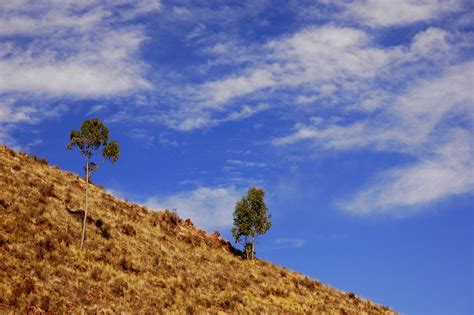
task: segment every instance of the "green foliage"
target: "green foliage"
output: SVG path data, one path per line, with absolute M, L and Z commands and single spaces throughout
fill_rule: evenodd
M 68 149 L 72 149 L 76 147 L 80 150 L 86 161 L 89 161 L 89 173 L 96 171 L 102 163 L 108 160 L 114 163 L 118 160 L 120 153 L 119 144 L 115 141 L 109 141 L 109 129 L 97 118 L 84 121 L 81 126 L 80 130 L 72 130 L 70 134 L 70 141 L 67 146 Z M 90 161 L 94 151 L 100 149 L 102 146 L 102 154 L 103 160 L 101 164 L 96 164 L 95 162 Z
M 117 142 L 116 141 L 112 141 L 108 143 L 107 144 L 104 149 L 102 155 L 105 159 L 109 159 L 114 163 L 118 160 L 120 152 L 120 150 Z
M 247 195 L 243 197 L 236 203 L 233 215 L 234 219 L 234 227 L 231 229 L 236 243 L 243 241 L 247 258 L 254 258 L 255 254 L 255 240 L 257 236 L 265 234 L 271 228 L 271 215 L 267 214 L 268 209 L 264 201 L 265 191 L 260 188 L 253 187 L 248 190 Z

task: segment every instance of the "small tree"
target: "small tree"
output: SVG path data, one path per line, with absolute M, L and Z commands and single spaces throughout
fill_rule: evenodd
M 83 222 L 80 248 L 82 250 L 85 237 L 88 208 L 88 189 L 90 177 L 93 172 L 97 171 L 99 167 L 107 161 L 114 163 L 118 160 L 120 152 L 118 144 L 116 141 L 109 141 L 109 131 L 105 126 L 97 117 L 93 119 L 84 121 L 81 126 L 80 130 L 72 130 L 70 134 L 70 141 L 67 146 L 68 150 L 76 147 L 80 150 L 85 160 L 85 178 L 86 182 L 85 205 L 84 217 Z M 97 164 L 91 160 L 94 152 L 102 147 L 102 159 L 101 163 Z
M 237 244 L 243 240 L 245 249 L 246 259 L 255 258 L 255 242 L 258 235 L 263 235 L 270 229 L 271 225 L 270 219 L 271 215 L 267 214 L 268 209 L 264 201 L 265 190 L 259 188 L 253 187 L 248 190 L 247 195 L 243 197 L 236 203 L 233 215 L 234 219 L 234 226 L 231 230 Z

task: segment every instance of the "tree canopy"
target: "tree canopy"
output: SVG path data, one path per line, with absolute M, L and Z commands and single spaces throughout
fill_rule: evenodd
M 248 258 L 255 258 L 255 241 L 258 235 L 263 235 L 271 228 L 270 214 L 267 214 L 268 209 L 264 201 L 265 191 L 261 188 L 252 187 L 248 190 L 247 195 L 243 197 L 236 203 L 233 215 L 234 221 L 234 227 L 231 229 L 236 243 L 242 242 L 243 240 L 246 256 Z
M 84 121 L 81 126 L 80 130 L 72 130 L 70 134 L 70 141 L 67 146 L 70 149 L 77 147 L 81 152 L 86 160 L 90 160 L 92 158 L 93 152 L 101 147 L 103 147 L 102 153 L 103 161 L 110 160 L 113 164 L 118 160 L 120 153 L 119 147 L 116 141 L 109 141 L 109 129 L 97 118 Z M 97 169 L 98 165 L 94 163 L 91 167 Z

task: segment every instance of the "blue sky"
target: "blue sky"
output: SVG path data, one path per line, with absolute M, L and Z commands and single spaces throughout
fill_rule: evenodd
M 75 3 L 20 0 L 0 3 L 0 142 L 41 156 L 64 169 L 81 172 L 82 162 L 78 153 L 65 150 L 71 128 L 78 129 L 83 120 L 98 117 L 104 121 L 121 147 L 121 157 L 117 165 L 103 168 L 93 178 L 118 196 L 158 209 L 176 208 L 179 214 L 210 232 L 218 230 L 229 239 L 234 203 L 252 185 L 264 187 L 273 222 L 272 230 L 257 243 L 257 256 L 389 306 L 404 314 L 473 314 L 473 288 L 474 191 L 473 156 L 473 10 L 468 1 L 447 0 L 287 1 L 83 1 Z

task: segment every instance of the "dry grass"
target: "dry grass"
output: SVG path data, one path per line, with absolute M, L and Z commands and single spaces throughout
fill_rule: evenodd
M 352 293 L 345 293 L 262 260 L 248 261 L 241 259 L 233 248 L 217 234 L 208 234 L 197 228 L 188 220 L 181 220 L 174 211 L 153 212 L 141 206 L 120 200 L 96 186 L 91 185 L 91 209 L 84 252 L 79 250 L 83 196 L 86 183 L 77 175 L 62 171 L 43 160 L 0 146 L 0 313 L 40 313 L 44 311 L 55 313 L 144 313 L 148 314 L 175 313 L 199 314 L 210 313 L 360 314 L 394 314 L 388 308 L 360 298 Z

